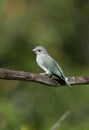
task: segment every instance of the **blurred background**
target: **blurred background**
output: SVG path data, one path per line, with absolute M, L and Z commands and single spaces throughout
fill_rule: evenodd
M 35 59 L 35 54 L 31 51 L 35 46 L 40 45 L 44 46 L 48 51 L 50 55 L 56 59 L 56 60 L 61 66 L 66 76 L 89 75 L 89 0 L 48 0 L 0 0 L 0 67 L 15 70 L 19 70 L 31 72 L 38 73 L 42 72 L 40 68 L 37 66 Z M 71 90 L 67 87 L 58 88 L 48 87 L 40 84 L 15 81 L 0 80 L 0 130 L 50 130 L 53 124 L 58 120 L 60 116 L 68 110 L 72 112 L 67 118 L 61 125 L 59 129 L 62 130 L 89 130 L 89 85 L 76 86 Z

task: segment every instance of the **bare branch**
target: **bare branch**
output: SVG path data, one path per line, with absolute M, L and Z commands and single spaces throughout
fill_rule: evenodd
M 52 127 L 51 130 L 57 130 L 57 128 L 59 128 L 61 124 L 67 117 L 71 112 L 70 111 L 66 111 L 58 120 Z
M 60 87 L 64 85 L 59 84 L 56 80 L 52 79 L 47 76 L 45 76 L 38 74 L 27 72 L 21 71 L 17 71 L 5 69 L 1 68 L 0 71 L 0 79 L 13 80 L 18 80 L 23 81 L 34 82 L 44 84 L 48 86 Z M 68 80 L 71 86 L 72 85 L 76 85 L 80 84 L 81 85 L 85 84 L 89 84 L 89 77 L 87 76 L 78 76 L 74 77 L 69 77 Z

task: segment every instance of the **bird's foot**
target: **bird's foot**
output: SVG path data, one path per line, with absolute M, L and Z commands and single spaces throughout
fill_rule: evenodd
M 40 75 L 45 75 L 47 73 L 40 73 Z

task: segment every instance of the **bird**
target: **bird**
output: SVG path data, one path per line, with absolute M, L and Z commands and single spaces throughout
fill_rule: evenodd
M 41 73 L 41 75 L 50 74 L 51 76 L 50 77 L 52 77 L 52 75 L 53 75 L 57 77 L 63 81 L 64 81 L 64 82 L 67 86 L 71 87 L 68 81 L 68 78 L 66 78 L 60 66 L 56 61 L 57 60 L 55 60 L 51 57 L 43 46 L 37 46 L 32 50 L 36 55 L 36 61 L 39 67 L 43 70 L 44 70 L 45 73 Z

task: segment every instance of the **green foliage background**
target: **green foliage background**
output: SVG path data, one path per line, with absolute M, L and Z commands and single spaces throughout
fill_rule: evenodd
M 32 51 L 35 46 L 40 45 L 44 46 L 48 51 L 57 61 L 61 66 L 66 76 L 89 75 L 89 67 L 88 69 L 89 63 L 89 1 L 87 0 L 83 1 L 79 0 L 44 0 L 0 0 L 0 67 L 5 68 L 17 70 L 29 71 L 31 72 L 40 73 L 41 71 L 37 65 L 35 61 L 35 56 Z M 57 88 L 47 87 L 39 84 L 33 83 L 29 83 L 17 81 L 12 81 L 0 80 L 0 130 L 49 130 L 52 126 L 59 118 L 66 111 L 70 109 L 71 113 L 67 118 L 61 125 L 60 130 L 89 130 L 89 85 L 79 86 L 73 87 L 72 91 L 67 87 Z

